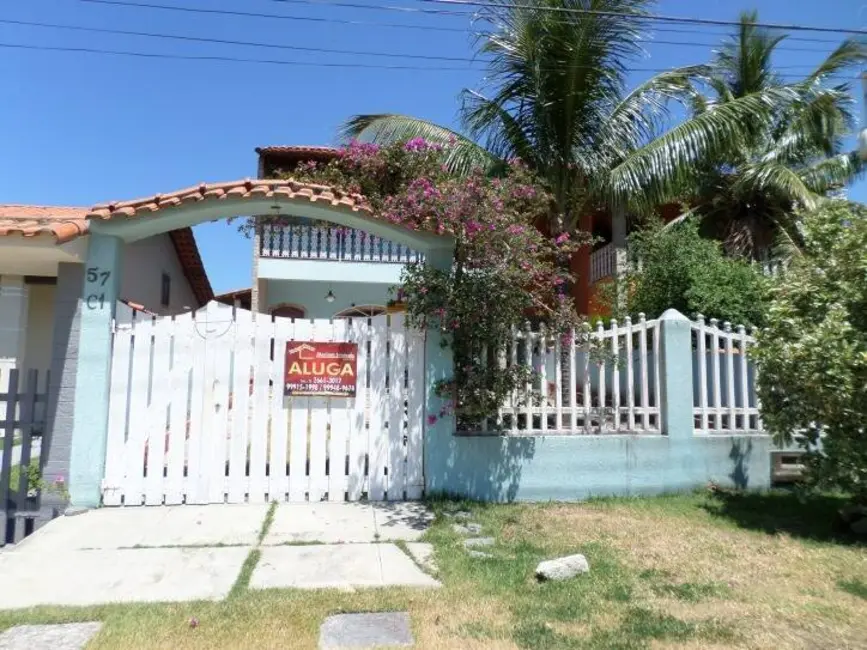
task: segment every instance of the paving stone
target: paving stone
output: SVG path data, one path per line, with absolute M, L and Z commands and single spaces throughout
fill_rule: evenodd
M 395 503 L 375 503 L 371 504 L 375 519 L 377 537 L 378 541 L 416 541 L 423 535 L 433 521 L 434 517 L 432 512 L 423 503 L 413 502 L 397 502 Z
M 102 627 L 102 622 L 44 625 L 24 625 L 13 627 L 0 634 L 0 650 L 81 650 Z
M 469 550 L 468 555 L 473 558 L 480 559 L 489 559 L 495 557 L 488 553 L 473 550 Z
M 470 538 L 463 541 L 464 547 L 468 549 L 478 547 L 486 547 L 494 545 L 495 541 L 494 537 L 483 537 L 479 538 Z
M 464 524 L 452 524 L 452 530 L 457 533 L 463 535 L 479 535 L 482 531 L 482 526 L 477 523 L 468 523 Z
M 362 648 L 373 649 L 377 648 L 410 647 L 414 643 L 411 631 L 410 618 L 408 612 L 392 612 L 390 613 L 367 613 L 334 615 L 326 618 L 320 629 L 319 649 L 324 650 L 337 650 L 353 648 Z
M 418 564 L 429 571 L 436 572 L 438 568 L 434 556 L 433 544 L 417 542 L 410 542 L 406 544 L 407 549 Z
M 37 557 L 31 552 L 16 551 L 0 554 L 0 609 L 17 609 L 43 605 L 82 606 L 119 602 L 170 602 L 194 600 L 219 600 L 227 595 L 235 581 L 250 550 L 247 546 L 218 548 L 161 548 L 155 549 L 54 551 Z
M 390 586 L 439 587 L 439 583 L 418 568 L 409 557 L 393 544 L 342 544 L 338 545 L 315 545 L 262 547 L 262 556 L 251 577 L 250 587 L 254 589 L 281 588 L 315 589 L 326 588 L 347 589 Z

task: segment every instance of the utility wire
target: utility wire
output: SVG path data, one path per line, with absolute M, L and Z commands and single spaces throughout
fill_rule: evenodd
M 85 47 L 47 46 L 41 45 L 10 43 L 0 42 L 0 48 L 40 51 L 85 53 L 105 55 L 135 57 L 158 59 L 244 63 L 318 67 L 349 68 L 359 68 L 383 70 L 445 71 L 467 71 L 467 67 L 447 67 L 350 63 L 311 61 L 299 61 L 260 59 L 214 55 L 192 55 L 146 52 Z
M 242 41 L 216 38 L 127 30 L 26 21 L 11 19 L 0 19 L 0 24 L 8 24 L 29 27 L 140 37 L 191 42 L 285 50 L 343 55 L 380 57 L 432 61 L 442 61 L 475 64 L 488 64 L 488 60 L 471 57 L 458 57 L 361 50 L 348 50 L 246 41 Z M 627 70 L 638 72 L 662 72 L 668 69 L 634 67 Z M 778 69 L 812 69 L 812 66 L 802 65 L 777 66 Z M 573 65 L 569 68 L 586 69 L 595 69 L 595 66 L 577 66 Z
M 136 8 L 141 8 L 200 14 L 209 14 L 263 18 L 324 23 L 344 24 L 356 26 L 376 26 L 398 28 L 466 33 L 471 31 L 465 28 L 456 28 L 441 26 L 429 26 L 369 21 L 359 21 L 333 18 L 298 16 L 230 10 L 199 8 L 115 0 L 78 0 L 87 3 Z M 702 47 L 713 48 L 721 46 L 721 41 L 707 43 L 692 41 L 659 40 L 652 38 L 640 41 L 650 46 L 655 44 L 688 47 Z M 778 47 L 778 51 L 827 53 L 827 49 L 819 48 L 787 47 L 783 45 Z M 668 30 L 660 28 L 654 31 L 675 31 L 681 33 L 701 34 L 700 30 Z M 839 41 L 821 39 L 802 39 L 811 42 L 824 42 L 835 44 Z
M 248 17 L 295 21 L 341 24 L 356 26 L 400 28 L 460 33 L 467 33 L 467 28 L 432 25 L 425 25 L 342 19 L 341 18 L 304 16 L 233 10 L 178 6 L 139 2 L 129 2 L 117 0 L 79 0 L 80 2 L 123 7 L 154 9 L 197 14 L 209 14 L 242 17 Z
M 740 26 L 740 21 L 709 19 L 653 14 L 636 14 L 624 12 L 586 9 L 567 7 L 556 7 L 522 4 L 510 4 L 511 8 L 536 10 L 569 15 L 590 15 L 619 17 L 628 17 L 640 20 L 699 25 L 728 26 Z M 799 31 L 836 33 L 867 36 L 867 30 L 861 30 L 837 27 L 831 28 L 792 24 L 754 22 L 756 27 L 787 31 Z M 497 9 L 503 8 L 503 5 L 475 0 L 416 0 L 425 3 Z
M 461 66 L 429 66 L 395 65 L 310 61 L 300 61 L 250 58 L 220 55 L 191 55 L 84 47 L 53 46 L 0 42 L 0 49 L 15 49 L 31 51 L 64 52 L 155 59 L 213 62 L 259 64 L 305 67 L 350 68 L 385 70 L 442 71 L 455 71 L 466 72 L 473 69 Z M 639 72 L 658 73 L 670 71 L 669 69 L 647 68 L 627 68 L 626 72 Z M 800 79 L 802 75 L 790 74 L 781 74 L 783 78 Z

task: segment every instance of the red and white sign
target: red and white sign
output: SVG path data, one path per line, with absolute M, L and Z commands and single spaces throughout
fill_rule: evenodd
M 287 342 L 285 361 L 285 376 L 284 395 L 313 396 L 355 397 L 357 376 L 357 343 L 345 343 L 297 341 Z

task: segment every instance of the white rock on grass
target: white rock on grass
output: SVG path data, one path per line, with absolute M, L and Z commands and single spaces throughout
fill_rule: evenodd
M 587 560 L 583 554 L 577 554 L 541 562 L 537 567 L 535 573 L 538 580 L 551 580 L 556 581 L 569 579 L 579 574 L 588 573 L 590 569 Z
M 467 523 L 465 524 L 453 524 L 452 527 L 453 531 L 459 534 L 464 535 L 476 535 L 480 534 L 482 530 L 482 526 L 477 523 Z
M 491 537 L 484 537 L 482 538 L 473 538 L 464 540 L 463 545 L 467 549 L 478 547 L 486 547 L 493 546 L 495 542 L 495 539 Z

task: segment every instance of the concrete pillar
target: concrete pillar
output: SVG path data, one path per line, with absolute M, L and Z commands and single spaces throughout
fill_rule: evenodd
M 59 478 L 68 486 L 73 429 L 80 328 L 80 299 L 84 276 L 84 265 L 77 263 L 59 263 L 54 303 L 53 341 L 51 355 L 49 394 L 46 434 L 43 440 L 43 479 L 48 486 L 55 486 Z M 43 491 L 41 519 L 49 519 L 63 511 L 66 505 L 64 495 L 55 490 Z
M 443 346 L 443 334 L 439 328 L 429 328 L 426 333 L 425 346 L 425 395 L 424 464 L 425 488 L 428 494 L 440 492 L 445 488 L 445 481 L 448 477 L 447 468 L 453 449 L 453 438 L 456 428 L 455 416 L 450 413 L 442 413 L 447 401 L 437 395 L 435 391 L 438 382 L 454 377 L 454 362 L 451 348 Z M 442 270 L 449 270 L 453 263 L 453 250 L 447 250 L 426 252 L 426 264 Z
M 693 396 L 692 339 L 690 322 L 683 314 L 673 309 L 669 309 L 660 316 L 661 335 L 660 356 L 660 413 L 662 420 L 662 431 L 673 440 L 691 440 L 693 436 Z
M 12 369 L 22 367 L 26 345 L 26 336 L 28 312 L 28 289 L 25 284 L 23 275 L 2 275 L 0 279 L 0 392 L 5 391 L 8 373 Z
M 101 484 L 104 474 L 107 433 L 112 340 L 112 324 L 120 284 L 123 242 L 117 237 L 91 232 L 88 244 L 88 254 L 81 294 L 80 334 L 74 403 L 75 411 L 70 462 L 69 490 L 71 508 L 92 508 L 101 505 Z

